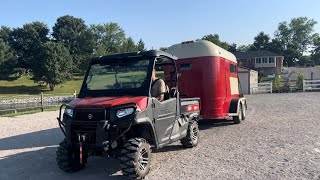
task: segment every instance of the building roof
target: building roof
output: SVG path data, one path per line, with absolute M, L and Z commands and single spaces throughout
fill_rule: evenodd
M 198 41 L 187 43 L 181 43 L 173 45 L 167 49 L 166 53 L 167 52 L 174 55 L 178 57 L 178 59 L 182 59 L 200 57 L 213 56 L 222 57 L 230 61 L 237 63 L 236 57 L 233 54 L 222 48 L 209 41 L 204 40 L 200 40 Z
M 274 56 L 282 56 L 275 53 L 265 50 L 256 50 L 258 51 L 254 51 L 240 52 L 234 52 L 234 56 L 235 55 L 237 59 L 249 59 L 257 57 Z

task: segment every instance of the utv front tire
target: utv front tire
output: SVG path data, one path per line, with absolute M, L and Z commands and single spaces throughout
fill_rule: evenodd
M 63 171 L 68 172 L 70 173 L 78 171 L 83 168 L 84 168 L 87 160 L 87 157 L 89 156 L 83 155 L 83 162 L 84 163 L 80 164 L 80 156 L 79 152 L 75 152 L 71 149 L 66 140 L 63 140 L 58 148 L 56 152 L 57 157 L 56 158 L 57 163 L 60 169 L 65 170 Z
M 193 121 L 189 124 L 187 132 L 187 136 L 180 140 L 181 144 L 185 147 L 190 148 L 197 146 L 199 137 L 199 129 L 197 121 Z
M 132 138 L 134 139 L 130 139 L 125 143 L 121 152 L 120 163 L 120 165 L 122 169 L 123 175 L 128 177 L 130 179 L 143 179 L 148 173 L 150 169 L 151 153 L 151 148 L 149 144 L 147 143 L 145 139 L 141 138 Z

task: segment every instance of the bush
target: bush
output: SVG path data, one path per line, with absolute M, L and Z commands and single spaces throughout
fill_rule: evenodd
M 278 92 L 281 90 L 280 81 L 280 76 L 278 75 L 276 75 L 273 81 L 273 91 Z
M 298 90 L 303 90 L 303 85 L 304 75 L 302 73 L 298 73 L 297 78 L 297 82 L 296 83 Z

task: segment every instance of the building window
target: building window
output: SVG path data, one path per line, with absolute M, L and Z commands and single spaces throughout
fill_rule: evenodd
M 230 64 L 230 72 L 234 74 L 238 73 L 237 72 L 236 65 L 232 64 Z
M 256 58 L 256 63 L 261 63 L 261 58 Z
M 262 58 L 262 62 L 264 63 L 268 63 L 268 58 Z
M 269 63 L 274 63 L 275 61 L 275 57 L 269 57 Z

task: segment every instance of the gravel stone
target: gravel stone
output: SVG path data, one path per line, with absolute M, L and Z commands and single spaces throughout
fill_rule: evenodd
M 265 94 L 246 96 L 248 103 L 247 119 L 237 126 L 230 121 L 212 121 L 208 120 L 200 122 L 200 137 L 198 146 L 191 149 L 185 149 L 179 142 L 152 152 L 152 169 L 146 179 L 158 180 L 189 179 L 236 179 L 254 180 L 267 179 L 313 179 L 320 180 L 320 172 L 320 93 L 305 93 Z M 117 160 L 92 157 L 88 158 L 88 166 L 82 171 L 71 174 L 65 173 L 58 168 L 55 161 L 55 153 L 57 145 L 64 138 L 56 121 L 58 111 L 19 116 L 14 118 L 0 118 L 0 179 L 61 179 L 122 179 L 119 162 Z

